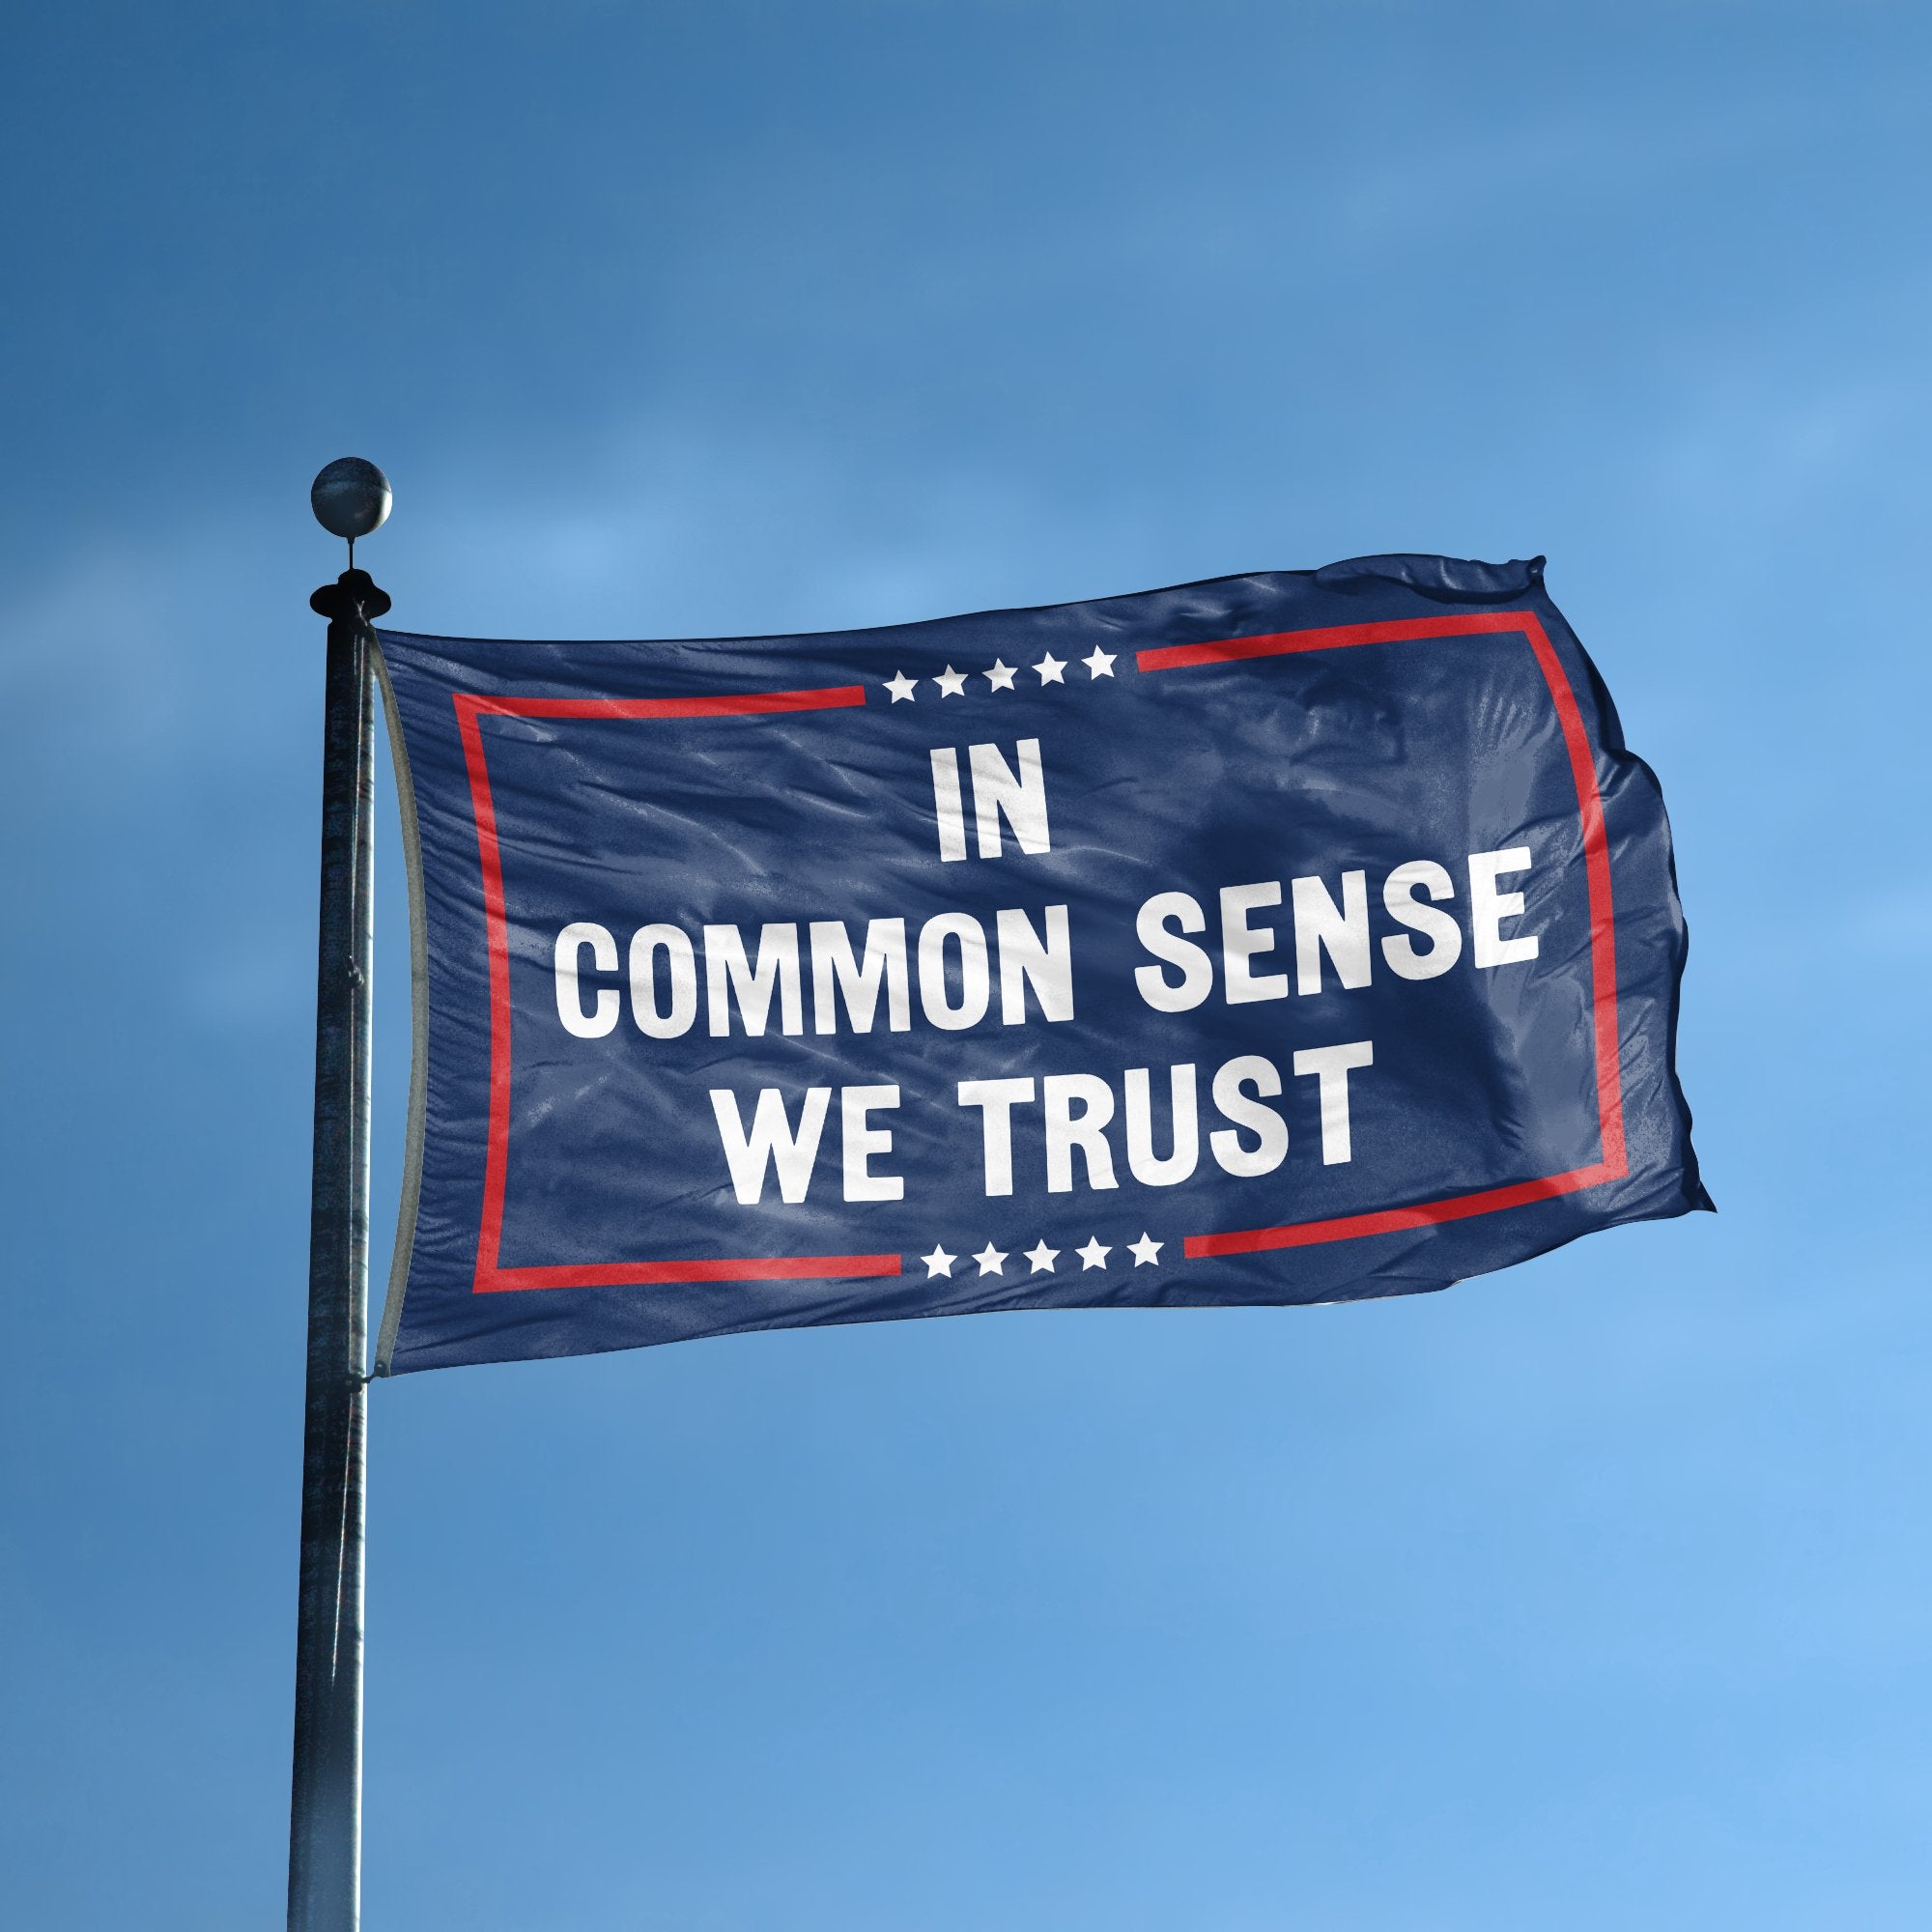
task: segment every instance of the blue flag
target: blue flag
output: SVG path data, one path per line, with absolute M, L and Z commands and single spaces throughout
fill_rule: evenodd
M 417 1048 L 402 1229 L 378 1359 L 382 1373 L 625 1348 L 752 1329 L 1028 1308 L 1315 1303 L 1437 1289 L 1614 1224 L 1705 1208 L 1672 1052 L 1685 939 L 1661 793 L 1533 563 L 1492 565 L 1411 554 L 866 632 L 742 639 L 563 643 L 380 637 L 412 870 Z

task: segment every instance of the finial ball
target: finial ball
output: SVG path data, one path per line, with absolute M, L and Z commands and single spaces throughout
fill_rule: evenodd
M 331 534 L 352 541 L 374 531 L 387 519 L 393 499 L 388 479 L 376 465 L 358 457 L 344 457 L 327 464 L 316 476 L 311 487 L 311 503 L 316 520 Z

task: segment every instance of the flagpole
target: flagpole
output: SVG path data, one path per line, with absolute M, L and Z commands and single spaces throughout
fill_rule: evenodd
M 342 459 L 317 476 L 311 498 L 319 522 L 350 542 L 351 569 L 313 594 L 310 608 L 327 618 L 309 1289 L 288 1918 L 289 1932 L 355 1932 L 359 1918 L 369 1162 L 373 815 L 373 620 L 388 611 L 389 599 L 354 562 L 354 540 L 377 527 L 387 515 L 390 492 L 381 471 L 357 459 Z

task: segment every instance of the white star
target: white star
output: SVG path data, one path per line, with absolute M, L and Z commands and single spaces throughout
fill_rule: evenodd
M 1035 1249 L 1026 1251 L 1026 1258 L 1031 1264 L 1030 1273 L 1052 1272 L 1060 1251 L 1046 1246 L 1043 1236 Z
M 1096 646 L 1093 653 L 1081 661 L 1089 668 L 1091 677 L 1096 679 L 1103 676 L 1112 677 L 1117 655 L 1103 652 Z
M 979 1264 L 980 1275 L 1001 1274 L 1007 1254 L 994 1248 L 989 1239 L 985 1248 L 971 1258 Z
M 951 1277 L 953 1262 L 958 1258 L 944 1251 L 943 1246 L 936 1244 L 935 1249 L 931 1254 L 921 1257 L 927 1266 L 929 1279 L 939 1276 Z
M 1042 685 L 1049 683 L 1064 683 L 1063 673 L 1065 667 L 1065 661 L 1055 659 L 1050 652 L 1033 667 L 1038 676 Z
M 891 702 L 914 701 L 915 696 L 916 681 L 901 673 L 896 673 L 893 679 L 884 681 L 884 686 L 892 695 Z
M 1157 1255 L 1166 1243 L 1153 1240 L 1145 1231 L 1140 1240 L 1129 1244 L 1129 1249 L 1135 1258 L 1135 1265 L 1157 1265 Z
M 982 674 L 987 678 L 993 691 L 1012 690 L 1017 668 L 1006 667 L 1002 659 L 996 659 L 995 665 Z
M 932 680 L 939 686 L 942 697 L 963 695 L 967 673 L 956 672 L 949 664 L 944 672 Z
M 1083 1271 L 1105 1268 L 1107 1256 L 1111 1253 L 1111 1247 L 1100 1244 L 1095 1236 L 1084 1246 L 1075 1250 L 1081 1257 Z

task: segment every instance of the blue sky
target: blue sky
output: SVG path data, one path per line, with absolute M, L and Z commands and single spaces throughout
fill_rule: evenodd
M 390 470 L 398 512 L 363 554 L 411 629 L 516 636 L 725 634 L 863 625 L 1401 550 L 1550 557 L 1549 581 L 1666 787 L 1692 938 L 1681 1058 L 1718 1215 L 1619 1231 L 1443 1295 L 1318 1311 L 1063 1315 L 763 1335 L 598 1359 L 423 1375 L 374 1391 L 366 1909 L 372 1927 L 1218 1931 L 1920 1926 L 1932 1909 L 1924 970 L 1932 936 L 1924 779 L 1930 15 L 1914 6 L 870 5 L 223 6 L 19 13 L 10 23 L 0 681 L 5 694 L 7 1398 L 0 1409 L 0 1621 L 11 1675 L 0 1749 L 0 1857 L 20 1924 L 240 1930 L 281 1911 L 298 1494 L 322 628 L 304 599 L 341 561 L 303 500 L 316 467 L 354 450 Z M 393 836 L 381 856 L 379 1220 L 392 1208 L 407 1057 L 400 873 Z

